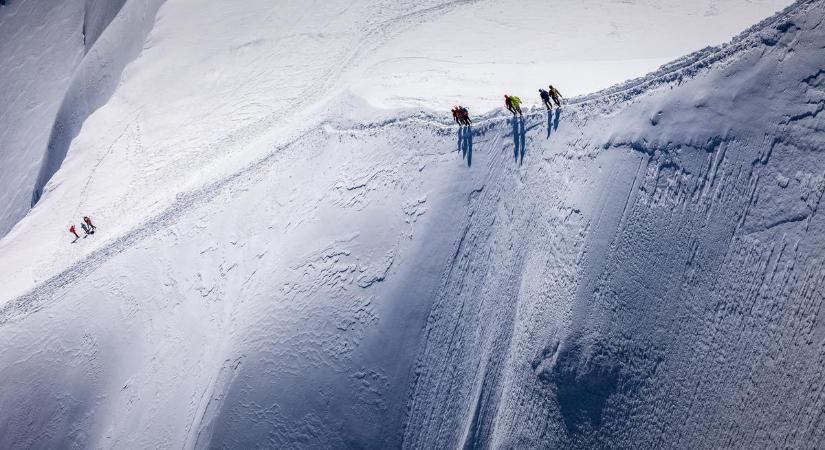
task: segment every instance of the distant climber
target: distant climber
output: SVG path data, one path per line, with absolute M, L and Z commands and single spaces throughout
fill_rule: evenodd
M 96 227 L 88 216 L 84 216 L 83 219 L 84 222 L 88 227 L 92 234 L 93 234 L 96 229 Z
M 539 92 L 544 105 L 545 106 L 547 110 L 552 110 L 552 103 L 551 101 L 549 92 L 543 89 L 539 89 Z
M 76 241 L 81 237 L 77 234 L 76 230 L 75 225 L 71 225 L 69 229 L 69 232 L 72 233 L 75 237 L 75 241 Z
M 462 124 L 461 118 L 461 114 L 459 106 L 454 106 L 451 111 L 455 122 L 460 125 Z
M 89 226 L 82 222 L 81 227 L 85 233 L 84 238 L 90 235 L 91 234 L 93 234 L 93 232 Z
M 552 98 L 556 105 L 560 107 L 562 103 L 563 99 L 560 93 L 553 85 L 549 85 L 549 94 Z
M 505 94 L 505 105 L 510 112 L 515 116 L 517 114 L 522 116 L 522 112 L 520 106 L 521 101 L 519 97 L 515 96 L 510 96 Z
M 460 106 L 459 105 L 459 109 L 460 117 L 461 121 L 464 125 L 469 126 L 473 123 L 472 122 L 469 116 L 469 111 L 466 107 Z
M 462 106 L 454 106 L 452 110 L 453 117 L 456 123 L 462 126 L 470 126 L 472 122 L 469 117 L 469 112 L 467 108 Z

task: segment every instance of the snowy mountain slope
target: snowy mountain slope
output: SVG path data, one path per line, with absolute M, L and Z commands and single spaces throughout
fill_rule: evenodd
M 138 224 L 173 206 L 177 193 L 197 189 L 212 179 L 227 176 L 271 152 L 273 146 L 285 143 L 316 125 L 317 104 L 326 102 L 341 73 L 360 54 L 395 32 L 442 11 L 457 2 L 386 2 L 381 14 L 373 14 L 374 2 L 324 2 L 312 16 L 301 13 L 309 6 L 304 2 L 274 5 L 267 1 L 232 6 L 224 3 L 202 5 L 195 14 L 187 3 L 165 3 L 140 57 L 125 70 L 116 96 L 83 123 L 83 132 L 73 140 L 71 156 L 62 162 L 62 168 L 45 187 L 46 195 L 28 217 L 0 243 L 0 250 L 15 257 L 3 295 L 16 296 L 40 280 L 47 279 L 96 249 L 100 241 L 81 247 L 64 246 L 67 222 L 87 213 L 110 225 L 113 236 L 133 230 Z M 31 225 L 50 224 L 46 233 L 31 233 Z M 204 43 L 203 30 L 209 28 L 218 38 Z M 86 90 L 80 89 L 76 100 L 83 106 Z M 325 24 L 324 33 L 317 33 L 318 23 Z
M 146 31 L 153 21 L 153 15 L 144 16 L 142 26 L 134 27 L 137 12 L 146 2 L 131 2 L 126 11 L 120 11 L 125 1 L 66 1 L 58 3 L 32 0 L 9 1 L 0 12 L 0 60 L 6 70 L 0 90 L 0 165 L 3 169 L 0 179 L 0 236 L 5 235 L 29 209 L 39 174 L 44 164 L 52 168 L 39 175 L 47 181 L 63 158 L 49 157 L 47 151 L 63 133 L 70 133 L 54 152 L 65 154 L 68 143 L 85 117 L 108 98 L 117 83 L 120 71 L 142 46 Z M 114 19 L 114 27 L 108 27 Z
M 450 216 L 443 206 L 459 193 L 454 182 L 465 171 L 453 163 L 453 141 L 442 126 L 422 131 L 409 124 L 352 129 L 332 126 L 312 132 L 267 161 L 216 189 L 209 202 L 189 197 L 189 209 L 170 221 L 152 221 L 151 239 L 105 248 L 58 287 L 42 294 L 42 312 L 4 323 L 2 342 L 10 349 L 42 349 L 30 362 L 36 366 L 52 360 L 55 370 L 44 370 L 22 382 L 31 365 L 20 361 L 18 351 L 3 353 L 4 378 L 22 381 L 0 389 L 5 415 L 4 445 L 28 443 L 41 448 L 69 441 L 81 446 L 176 447 L 222 441 L 236 444 L 301 442 L 302 434 L 317 432 L 313 442 L 381 442 L 383 427 L 400 428 L 400 416 L 412 358 L 396 360 L 392 354 L 416 351 L 409 343 L 419 328 L 441 273 L 434 267 L 422 271 L 405 261 L 446 259 L 453 230 L 430 230 L 433 219 Z M 440 148 L 422 149 L 399 159 L 398 146 L 413 130 L 428 142 L 443 142 Z M 343 416 L 325 405 L 330 402 L 359 412 Z M 253 405 L 239 406 L 246 391 L 255 389 Z M 36 409 L 14 408 L 23 400 L 43 406 Z M 304 181 L 312 175 L 319 187 L 307 190 Z M 59 318 L 45 311 L 60 309 Z M 397 434 L 383 436 L 392 443 Z M 275 398 L 279 408 L 269 408 Z
M 643 446 L 769 446 L 777 442 L 802 448 L 820 436 L 821 328 L 818 324 L 822 246 L 816 209 L 822 189 L 821 59 L 823 2 L 802 2 L 728 46 L 694 55 L 651 76 L 579 101 L 559 115 L 529 112 L 523 126 L 495 112 L 479 119 L 471 132 L 457 130 L 439 114 L 409 110 L 375 111 L 347 93 L 331 101 L 314 91 L 338 84 L 338 70 L 410 22 L 449 10 L 449 5 L 386 4 L 386 28 L 365 24 L 363 33 L 347 32 L 370 8 L 333 3 L 323 17 L 280 11 L 261 16 L 234 4 L 206 5 L 198 14 L 175 2 L 164 5 L 141 57 L 128 68 L 113 99 L 89 118 L 38 206 L 0 244 L 2 294 L 0 312 L 0 380 L 0 429 L 0 447 L 260 447 Z M 262 57 L 248 34 L 210 48 L 194 40 L 208 24 L 219 35 L 278 16 L 289 27 L 276 39 L 297 40 L 318 53 Z M 91 211 L 101 229 L 95 236 L 64 247 L 53 222 Z M 304 34 L 327 19 L 333 37 Z M 276 60 L 284 72 L 255 63 Z M 293 86 L 287 68 L 303 75 Z
M 47 183 L 61 166 L 72 142 L 79 132 L 87 117 L 106 103 L 117 87 L 123 70 L 142 50 L 146 36 L 153 25 L 156 13 L 163 0 L 146 0 L 127 3 L 123 0 L 108 2 L 101 1 L 90 2 L 92 8 L 96 7 L 102 10 L 97 17 L 87 12 L 84 22 L 84 43 L 87 53 L 73 75 L 73 79 L 65 94 L 57 114 L 33 190 L 31 202 L 33 206 L 39 200 Z M 107 24 L 98 39 L 95 34 L 100 33 L 101 21 L 110 17 L 113 22 Z M 96 33 L 90 36 L 88 32 Z
M 561 115 L 559 130 L 545 137 L 543 128 L 513 138 L 526 142 L 528 163 L 513 175 L 512 186 L 493 187 L 513 194 L 493 193 L 476 203 L 468 236 L 437 299 L 428 326 L 425 349 L 419 361 L 404 445 L 413 448 L 450 447 L 535 447 L 816 448 L 825 431 L 822 391 L 825 329 L 822 325 L 824 224 L 817 210 L 825 188 L 821 151 L 825 137 L 822 53 L 825 38 L 823 2 L 804 2 L 749 35 L 722 58 L 696 63 L 700 70 L 625 99 L 606 114 L 599 102 L 585 102 Z

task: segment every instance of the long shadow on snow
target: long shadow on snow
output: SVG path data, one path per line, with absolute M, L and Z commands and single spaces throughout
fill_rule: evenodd
M 467 160 L 467 165 L 471 166 L 472 162 L 473 140 L 473 133 L 471 127 L 467 126 L 468 127 L 460 127 L 458 131 L 458 148 L 462 153 L 462 157 Z
M 511 122 L 512 126 L 512 131 L 514 142 L 514 158 L 520 165 L 523 161 L 526 150 L 526 134 L 524 122 L 524 117 L 513 117 Z
M 541 383 L 555 388 L 556 397 L 565 427 L 569 433 L 575 434 L 597 429 L 602 425 L 604 411 L 610 399 L 615 395 L 626 396 L 641 389 L 645 382 L 652 377 L 663 358 L 657 351 L 641 346 L 637 343 L 627 343 L 598 342 L 583 345 L 580 338 L 574 337 L 561 347 L 558 341 L 552 342 L 531 364 Z
M 560 108 L 556 108 L 554 112 L 548 110 L 547 117 L 547 138 L 549 138 L 552 132 L 557 130 L 559 125 L 560 119 Z

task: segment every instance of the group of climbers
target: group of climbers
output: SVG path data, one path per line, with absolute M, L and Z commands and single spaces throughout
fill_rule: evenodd
M 551 99 L 555 103 L 557 107 L 561 107 L 562 97 L 560 93 L 553 85 L 549 85 L 548 90 L 539 89 L 540 96 L 547 110 L 552 110 L 552 106 Z
M 454 106 L 452 110 L 453 117 L 456 123 L 457 123 L 461 126 L 470 126 L 472 122 L 469 117 L 469 112 L 467 108 L 462 106 Z
M 88 216 L 83 216 L 83 223 L 81 223 L 81 227 L 85 233 L 84 238 L 90 235 L 95 233 L 96 227 Z M 74 223 L 69 228 L 69 232 L 75 236 L 75 240 L 72 242 L 76 242 L 80 237 L 77 232 Z
M 552 110 L 553 101 L 560 108 L 563 100 L 559 91 L 549 84 L 549 90 L 539 89 L 540 96 L 547 110 Z M 452 108 L 452 112 L 455 122 L 461 126 L 470 126 L 472 122 L 469 116 L 469 112 L 467 108 L 462 106 L 456 106 Z M 523 114 L 520 106 L 522 101 L 519 97 L 511 95 L 505 94 L 505 107 L 515 116 L 522 116 Z M 81 227 L 85 233 L 84 238 L 95 233 L 96 227 L 88 216 L 84 216 Z M 80 239 L 74 224 L 69 227 L 69 232 L 74 235 L 75 239 L 73 243 Z
M 552 110 L 554 102 L 557 107 L 561 107 L 563 102 L 563 98 L 560 93 L 553 85 L 549 85 L 547 90 L 543 89 L 539 89 L 539 93 L 543 103 L 547 110 Z M 520 106 L 523 101 L 517 96 L 506 94 L 504 95 L 505 103 L 505 107 L 515 116 L 522 116 L 523 114 Z M 454 120 L 461 126 L 468 126 L 472 123 L 469 117 L 468 109 L 462 106 L 455 106 L 452 110 Z

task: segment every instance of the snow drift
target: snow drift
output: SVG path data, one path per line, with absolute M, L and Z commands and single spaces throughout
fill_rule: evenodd
M 688 56 L 651 75 L 572 102 L 560 112 L 528 111 L 522 121 L 494 113 L 478 118 L 472 129 L 458 130 L 441 115 L 417 110 L 376 111 L 348 93 L 318 108 L 311 90 L 336 84 L 332 74 L 293 61 L 314 81 L 310 87 L 285 84 L 282 94 L 308 108 L 282 120 L 287 101 L 262 93 L 272 115 L 257 116 L 217 95 L 209 101 L 169 90 L 137 107 L 135 85 L 185 72 L 190 58 L 200 63 L 204 87 L 235 75 L 220 70 L 228 60 L 255 60 L 246 50 L 258 42 L 231 42 L 236 51 L 216 56 L 181 51 L 182 65 L 148 71 L 161 55 L 149 48 L 133 68 L 133 81 L 87 121 L 49 194 L 0 244 L 5 270 L 0 276 L 0 380 L 0 429 L 0 447 L 208 448 L 344 448 L 815 447 L 825 433 L 823 418 L 823 221 L 818 209 L 825 187 L 825 164 L 820 154 L 825 136 L 824 1 L 806 0 L 752 28 L 731 43 Z M 388 2 L 384 25 L 353 36 L 331 18 L 335 37 L 302 34 L 313 22 L 291 21 L 290 39 L 319 41 L 316 56 L 344 65 L 382 33 L 392 33 L 399 17 L 420 17 L 442 11 L 437 3 L 418 6 Z M 102 212 L 98 234 L 66 250 L 35 224 L 83 213 L 93 207 Z M 187 115 L 139 116 L 146 106 L 190 108 L 198 100 L 211 110 L 192 125 Z M 170 4 L 149 39 L 162 45 L 175 18 L 191 11 Z M 206 132 L 234 110 L 238 117 L 229 136 L 211 143 L 192 130 Z M 216 25 L 230 29 L 249 19 L 241 8 Z M 175 137 L 183 125 L 189 126 L 187 140 Z M 359 12 L 330 10 L 332 18 Z M 256 91 L 241 83 L 234 94 Z M 341 46 L 325 53 L 327 41 Z

